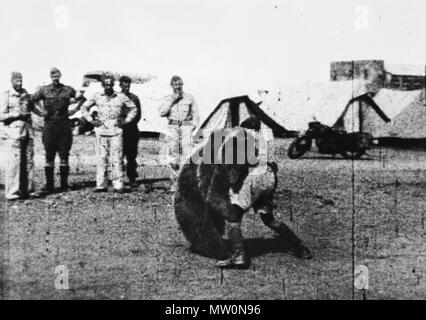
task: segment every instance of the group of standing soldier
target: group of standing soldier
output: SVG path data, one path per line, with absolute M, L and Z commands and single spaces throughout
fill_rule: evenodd
M 71 103 L 80 103 L 83 117 L 94 126 L 96 135 L 96 185 L 95 192 L 108 192 L 108 166 L 112 166 L 112 185 L 115 192 L 122 193 L 128 191 L 124 182 L 125 175 L 123 157 L 127 159 L 127 175 L 132 186 L 138 177 L 136 159 L 138 151 L 138 123 L 141 118 L 141 105 L 138 97 L 130 92 L 131 78 L 124 76 L 119 79 L 121 92 L 114 92 L 114 77 L 106 75 L 102 78 L 103 92 L 98 92 L 87 100 L 82 96 L 77 96 L 76 91 L 71 87 L 60 84 L 61 72 L 57 69 L 52 67 L 50 74 L 52 81 L 51 85 L 43 86 L 31 96 L 22 86 L 22 74 L 13 71 L 11 78 L 12 88 L 3 94 L 0 101 L 0 122 L 4 123 L 7 144 L 6 199 L 11 200 L 29 197 L 35 190 L 33 182 L 33 172 L 34 142 L 31 117 L 32 112 L 45 118 L 42 139 L 45 150 L 45 170 L 46 184 L 43 190 L 48 193 L 54 191 L 54 171 L 56 152 L 60 159 L 60 191 L 68 190 L 69 158 L 73 138 L 69 116 L 69 107 Z M 196 188 L 187 193 L 187 181 L 192 181 L 194 173 L 200 181 L 199 185 L 208 186 L 208 191 L 203 197 L 209 208 L 223 215 L 228 223 L 228 234 L 232 249 L 229 255 L 216 263 L 220 267 L 238 267 L 247 266 L 248 261 L 245 253 L 241 224 L 244 213 L 252 207 L 260 215 L 263 222 L 293 246 L 297 257 L 304 258 L 312 258 L 310 251 L 298 237 L 283 223 L 275 220 L 272 212 L 273 204 L 273 197 L 277 184 L 277 167 L 273 150 L 273 136 L 271 130 L 261 130 L 262 124 L 258 117 L 252 115 L 226 137 L 220 152 L 230 150 L 233 157 L 246 156 L 246 149 L 225 147 L 239 145 L 238 138 L 248 145 L 259 146 L 258 154 L 261 159 L 268 160 L 263 165 L 247 163 L 214 167 L 213 171 L 206 174 L 203 170 L 186 167 L 181 171 L 177 195 L 178 215 L 183 217 L 200 214 L 200 212 L 192 212 L 191 203 Z M 174 93 L 165 97 L 158 110 L 161 117 L 167 117 L 169 122 L 169 133 L 168 142 L 172 168 L 178 170 L 180 166 L 188 157 L 191 149 L 193 132 L 199 123 L 198 109 L 193 97 L 183 91 L 183 80 L 175 75 L 170 83 Z M 97 106 L 98 111 L 96 116 L 89 111 L 93 106 Z M 261 144 L 262 138 L 266 143 Z
M 55 156 L 59 154 L 60 191 L 69 190 L 68 178 L 70 173 L 69 158 L 73 140 L 71 123 L 69 119 L 69 105 L 76 103 L 80 104 L 83 117 L 93 125 L 96 136 L 96 185 L 95 192 L 108 192 L 108 166 L 112 165 L 111 178 L 114 192 L 122 193 L 131 190 L 125 186 L 124 177 L 126 172 L 131 187 L 135 185 L 138 176 L 136 159 L 138 152 L 138 144 L 139 134 L 138 123 L 141 118 L 141 105 L 138 96 L 130 92 L 131 78 L 123 75 L 119 80 L 121 92 L 114 91 L 115 78 L 107 74 L 102 78 L 103 91 L 95 94 L 88 100 L 82 95 L 78 95 L 74 89 L 61 83 L 61 72 L 53 67 L 50 71 L 51 84 L 41 87 L 31 96 L 22 86 L 23 80 L 21 72 L 13 72 L 11 76 L 12 88 L 2 94 L 0 102 L 0 120 L 3 124 L 2 136 L 7 146 L 6 158 L 7 158 L 5 181 L 6 199 L 13 200 L 36 196 L 33 179 L 34 163 L 34 134 L 32 126 L 31 112 L 44 118 L 42 140 L 45 151 L 45 186 L 40 190 L 44 193 L 52 193 L 55 189 Z M 169 130 L 168 143 L 171 155 L 171 166 L 177 171 L 182 160 L 182 153 L 187 155 L 192 143 L 191 139 L 193 130 L 198 126 L 199 119 L 197 106 L 193 97 L 182 90 L 183 80 L 175 75 L 171 80 L 173 94 L 164 98 L 164 102 L 159 108 L 160 116 L 169 118 Z M 90 110 L 95 104 L 98 108 L 97 116 L 93 115 Z M 124 164 L 124 156 L 126 160 L 126 168 Z

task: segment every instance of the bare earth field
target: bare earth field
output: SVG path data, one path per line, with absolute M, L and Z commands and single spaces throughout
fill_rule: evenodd
M 123 195 L 93 193 L 95 173 L 94 136 L 75 136 L 71 159 L 72 165 L 71 182 L 77 189 L 66 193 L 59 193 L 38 199 L 1 204 L 2 249 L 2 272 L 1 293 L 3 299 L 352 299 L 352 215 L 355 214 L 355 263 L 367 266 L 369 270 L 369 289 L 366 294 L 367 299 L 405 299 L 426 298 L 426 232 L 424 225 L 426 206 L 426 152 L 418 150 L 373 149 L 362 159 L 354 162 L 338 158 L 334 159 L 311 152 L 299 160 L 289 160 L 285 152 L 290 140 L 277 140 L 277 146 L 282 159 L 279 164 L 279 184 L 276 196 L 276 214 L 290 225 L 312 250 L 314 256 L 313 260 L 299 260 L 287 252 L 283 243 L 250 211 L 244 218 L 244 233 L 252 264 L 248 270 L 220 270 L 215 267 L 215 261 L 192 253 L 175 220 L 172 205 L 172 194 L 167 191 L 168 181 L 153 182 L 150 178 L 167 175 L 162 167 L 151 166 L 161 145 L 157 141 L 141 140 L 139 162 L 147 165 L 139 169 L 142 181 L 138 191 Z M 55 290 L 55 267 L 63 264 L 69 271 L 69 290 Z M 43 181 L 43 151 L 37 136 L 36 181 L 41 185 Z M 356 290 L 355 299 L 362 299 L 362 293 Z M 4 182 L 4 172 L 2 168 L 0 182 Z M 0 198 L 4 199 L 3 185 L 0 191 Z

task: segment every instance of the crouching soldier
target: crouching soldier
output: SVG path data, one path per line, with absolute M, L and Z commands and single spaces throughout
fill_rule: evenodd
M 33 171 L 34 167 L 34 145 L 31 112 L 33 112 L 40 116 L 43 116 L 43 112 L 37 109 L 31 101 L 30 97 L 26 90 L 22 87 L 22 75 L 18 72 L 13 72 L 11 78 L 12 88 L 1 95 L 0 102 L 0 121 L 4 123 L 3 135 L 6 139 L 8 148 L 6 158 L 6 200 L 14 200 L 22 198 L 26 198 L 34 193 Z
M 137 110 L 135 105 L 125 94 L 114 91 L 114 77 L 107 75 L 102 78 L 102 84 L 104 92 L 97 93 L 90 99 L 85 102 L 82 107 L 83 116 L 95 126 L 96 140 L 97 162 L 96 185 L 95 192 L 106 192 L 108 187 L 107 179 L 108 167 L 109 163 L 112 162 L 112 180 L 114 192 L 122 193 L 128 191 L 124 186 L 123 145 L 123 128 L 134 120 L 137 114 Z M 98 112 L 97 119 L 93 119 L 88 110 L 95 105 L 98 107 Z

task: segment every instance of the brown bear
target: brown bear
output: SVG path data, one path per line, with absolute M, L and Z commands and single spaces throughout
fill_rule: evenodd
M 191 245 L 192 250 L 200 254 L 217 259 L 219 267 L 248 267 L 248 260 L 245 252 L 241 227 L 241 221 L 245 212 L 252 208 L 259 214 L 264 224 L 277 233 L 293 248 L 296 256 L 302 258 L 311 258 L 311 252 L 286 224 L 275 220 L 272 209 L 273 197 L 277 184 L 277 166 L 275 162 L 267 162 L 261 165 L 258 158 L 259 150 L 256 135 L 260 130 L 260 122 L 257 117 L 253 116 L 244 121 L 239 127 L 214 132 L 207 138 L 205 143 L 193 153 L 190 159 L 182 167 L 178 175 L 176 192 L 174 196 L 174 205 L 175 215 L 182 231 Z M 227 225 L 229 242 L 224 239 L 225 225 Z

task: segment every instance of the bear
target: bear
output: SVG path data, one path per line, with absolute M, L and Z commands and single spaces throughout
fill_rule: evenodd
M 245 252 L 241 227 L 241 221 L 245 212 L 252 208 L 260 215 L 264 224 L 277 233 L 294 248 L 294 252 L 297 257 L 308 259 L 312 258 L 310 251 L 288 226 L 281 222 L 275 220 L 273 213 L 273 198 L 277 185 L 278 178 L 277 173 L 278 168 L 275 162 L 268 162 L 261 165 L 258 158 L 259 150 L 256 140 L 256 132 L 260 132 L 260 120 L 255 116 L 251 116 L 237 127 L 216 131 L 210 134 L 203 145 L 195 150 L 192 155 L 182 167 L 178 174 L 173 204 L 176 219 L 185 237 L 191 245 L 191 250 L 199 254 L 216 259 L 218 267 L 230 267 L 243 268 L 248 266 L 248 260 Z M 228 242 L 224 237 L 226 228 L 228 232 Z

